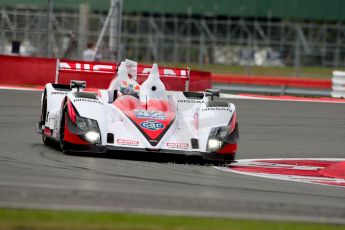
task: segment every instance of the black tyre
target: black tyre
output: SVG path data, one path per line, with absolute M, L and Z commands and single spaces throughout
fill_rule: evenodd
M 42 125 L 44 126 L 46 121 L 47 111 L 47 98 L 46 91 L 44 91 L 43 102 L 42 107 L 41 116 L 40 120 Z M 50 146 L 54 143 L 53 142 L 50 138 L 45 135 L 44 130 L 42 130 L 42 140 L 45 146 Z
M 65 119 L 67 111 L 66 103 L 63 108 L 64 108 L 62 114 L 60 125 L 60 137 L 59 142 L 60 148 L 62 152 L 67 153 L 64 141 L 63 142 L 64 138 L 64 135 L 65 131 L 64 133 L 65 125 Z
M 53 140 L 52 140 L 43 133 L 42 134 L 42 140 L 44 144 L 44 145 L 49 146 L 51 146 L 53 144 Z
M 216 162 L 226 163 L 230 163 L 235 161 L 235 155 L 237 154 L 229 154 L 223 155 L 225 154 L 209 153 L 202 153 L 201 156 L 206 160 Z

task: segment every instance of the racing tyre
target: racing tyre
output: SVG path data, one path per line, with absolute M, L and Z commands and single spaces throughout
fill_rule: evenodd
M 44 144 L 44 145 L 49 146 L 51 146 L 53 143 L 54 142 L 43 133 L 42 136 L 42 140 Z
M 43 103 L 42 106 L 41 117 L 40 121 L 41 119 L 41 124 L 44 125 L 45 125 L 45 121 L 47 113 L 47 98 L 46 91 L 44 91 Z M 45 135 L 44 131 L 42 131 L 42 140 L 44 144 L 44 145 L 49 146 L 51 146 L 53 143 L 53 141 Z
M 67 113 L 66 105 L 65 105 L 63 110 L 62 115 L 60 126 L 60 137 L 59 142 L 60 148 L 63 153 L 67 153 L 67 152 L 64 141 L 63 142 L 64 137 L 65 121 L 66 111 Z

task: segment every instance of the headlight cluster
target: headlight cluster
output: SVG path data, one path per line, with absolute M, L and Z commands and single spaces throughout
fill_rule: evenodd
M 72 129 L 74 129 L 74 133 L 83 139 L 92 144 L 99 144 L 101 143 L 101 139 L 100 130 L 97 121 L 95 120 L 83 117 L 80 116 L 70 100 L 68 98 L 67 105 L 68 111 L 68 115 L 70 119 L 74 125 L 73 125 Z M 75 125 L 78 129 L 79 130 L 75 130 Z
M 215 152 L 221 148 L 222 148 L 223 140 L 225 138 L 230 134 L 230 127 L 226 126 L 221 126 L 223 127 L 216 127 L 211 129 L 210 133 L 207 147 L 208 151 L 213 152 Z
M 224 139 L 228 137 L 234 130 L 236 125 L 236 112 L 234 112 L 233 115 L 230 120 L 229 124 L 226 126 L 215 127 L 211 129 L 209 137 L 207 146 L 207 150 L 211 152 L 215 152 L 222 148 L 223 147 Z
M 96 120 L 91 119 L 78 116 L 76 118 L 76 124 L 78 128 L 84 131 L 86 131 L 88 132 L 83 135 L 84 139 L 90 143 L 95 144 L 100 143 L 100 136 L 98 124 Z

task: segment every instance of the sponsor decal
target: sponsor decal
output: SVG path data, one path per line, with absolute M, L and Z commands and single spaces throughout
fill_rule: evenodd
M 127 146 L 137 146 L 139 145 L 139 141 L 133 140 L 121 139 L 117 139 L 117 143 L 118 145 Z
M 72 71 L 97 72 L 108 72 L 110 73 L 115 72 L 116 68 L 116 65 L 95 64 L 87 63 L 69 62 L 60 62 L 59 65 L 59 67 L 61 70 Z
M 180 149 L 188 149 L 189 145 L 188 143 L 183 143 L 171 142 L 167 142 L 167 148 Z
M 180 99 L 179 98 L 178 103 L 200 103 L 198 104 L 202 103 L 206 103 L 207 102 L 203 100 L 189 99 Z
M 90 99 L 81 98 L 77 98 L 76 100 L 75 98 L 73 102 L 87 102 L 99 104 L 104 104 L 98 100 Z
M 123 110 L 124 113 L 130 120 L 140 132 L 149 142 L 152 146 L 156 146 L 169 129 L 170 126 L 174 123 L 175 117 L 175 112 L 167 112 L 163 113 L 165 119 L 163 120 L 162 114 L 158 113 L 151 113 L 139 112 L 140 108 L 135 110 Z
M 150 121 L 145 121 L 140 123 L 140 126 L 143 128 L 153 131 L 164 129 L 165 125 L 161 123 L 153 120 L 148 120 Z
M 214 167 L 224 171 L 259 177 L 284 180 L 307 183 L 345 187 L 345 159 L 300 159 L 256 159 L 240 160 L 226 167 Z
M 135 110 L 137 111 L 134 111 L 136 118 L 141 119 L 147 119 L 162 120 L 166 120 L 166 117 L 164 113 L 163 112 L 155 111 L 139 110 Z
M 65 92 L 58 91 L 54 92 L 51 92 L 51 95 L 65 95 L 69 92 Z
M 95 64 L 93 63 L 68 61 L 68 62 L 64 61 L 60 61 L 59 65 L 59 69 L 63 71 L 74 72 L 94 72 L 108 74 L 112 73 L 112 74 L 116 72 L 116 65 L 114 64 Z M 163 67 L 159 68 L 159 74 L 163 75 L 167 77 L 184 77 L 184 78 L 188 76 L 188 70 L 186 69 L 172 68 L 161 68 Z M 135 74 L 135 70 L 138 74 L 142 74 L 147 75 L 151 72 L 151 67 L 144 67 L 140 65 L 135 66 L 130 70 L 130 74 Z
M 208 111 L 226 111 L 231 112 L 233 111 L 229 108 L 225 107 L 209 107 L 202 109 L 203 112 Z

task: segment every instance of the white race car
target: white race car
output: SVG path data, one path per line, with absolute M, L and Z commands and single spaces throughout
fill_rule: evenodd
M 42 134 L 43 142 L 47 145 L 54 141 L 59 143 L 63 152 L 104 152 L 112 150 L 119 151 L 136 151 L 169 153 L 189 155 L 199 155 L 206 159 L 215 160 L 234 161 L 239 137 L 235 105 L 225 101 L 214 100 L 215 97 L 219 97 L 219 91 L 210 89 L 205 92 L 188 92 L 188 85 L 189 73 L 182 77 L 187 78 L 185 91 L 167 91 L 162 81 L 157 65 L 153 64 L 147 78 L 140 86 L 139 97 L 119 94 L 118 90 L 121 83 L 131 78 L 136 80 L 136 73 L 128 63 L 134 63 L 125 61 L 121 63 L 108 89 L 98 90 L 97 94 L 85 91 L 85 81 L 71 81 L 70 85 L 46 83 L 41 102 L 41 118 L 37 125 L 37 132 Z M 64 67 L 61 63 L 57 63 L 57 77 L 60 69 Z

